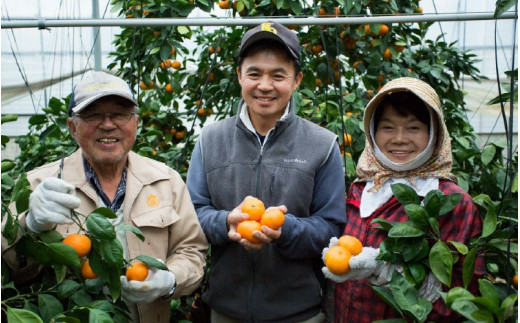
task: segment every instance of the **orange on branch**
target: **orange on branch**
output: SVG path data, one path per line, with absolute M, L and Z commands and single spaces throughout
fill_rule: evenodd
M 78 254 L 79 257 L 83 257 L 85 256 L 90 252 L 91 248 L 91 241 L 89 237 L 83 234 L 69 234 L 63 241 L 63 243 L 68 245 L 75 249 Z
M 379 30 L 379 35 L 382 36 L 386 35 L 389 31 L 389 29 L 388 25 L 384 24 L 382 24 Z
M 93 272 L 92 268 L 90 267 L 89 260 L 85 260 L 81 266 L 81 272 L 82 276 L 86 279 L 93 279 L 98 277 L 98 275 L 97 274 Z
M 176 60 L 171 63 L 171 67 L 175 69 L 180 69 L 182 64 L 178 61 Z
M 174 91 L 171 84 L 169 83 L 167 84 L 166 84 L 165 88 L 166 92 L 169 92 L 170 93 Z
M 219 7 L 222 9 L 228 9 L 230 8 L 230 4 L 228 0 L 223 0 L 219 1 Z

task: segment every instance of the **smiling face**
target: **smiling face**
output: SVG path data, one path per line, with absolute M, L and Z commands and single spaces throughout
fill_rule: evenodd
M 404 115 L 400 113 L 391 105 L 384 105 L 377 108 L 382 110 L 378 121 L 375 127 L 375 143 L 381 151 L 390 161 L 400 164 L 406 163 L 416 158 L 421 152 L 427 148 L 429 140 L 429 129 L 428 124 L 421 121 L 413 114 Z
M 258 50 L 252 51 L 244 57 L 239 68 L 237 69 L 238 79 L 241 86 L 241 93 L 243 98 L 249 109 L 248 111 L 251 119 L 256 128 L 259 123 L 268 123 L 272 126 L 283 114 L 292 94 L 298 88 L 303 76 L 301 72 L 296 72 L 293 60 L 288 55 L 285 51 L 276 50 L 271 47 L 262 48 L 257 46 Z
M 79 117 L 68 118 L 68 123 L 69 129 L 83 151 L 83 154 L 89 163 L 96 169 L 101 169 L 107 167 L 116 167 L 121 168 L 125 166 L 128 153 L 132 148 L 135 141 L 138 124 L 138 117 L 134 114 L 126 124 L 117 126 L 109 117 L 105 117 L 103 121 L 98 125 L 90 125 Z M 106 113 L 110 114 L 135 112 L 135 109 L 130 102 L 122 98 L 115 96 L 108 96 L 97 100 L 81 111 L 81 114 Z

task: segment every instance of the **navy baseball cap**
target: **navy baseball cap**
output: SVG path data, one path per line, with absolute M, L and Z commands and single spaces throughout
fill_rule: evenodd
M 239 52 L 239 56 L 242 56 L 246 49 L 254 43 L 263 39 L 273 39 L 285 45 L 292 57 L 300 61 L 300 43 L 297 34 L 279 23 L 273 22 L 266 22 L 247 31 L 244 35 L 242 39 Z

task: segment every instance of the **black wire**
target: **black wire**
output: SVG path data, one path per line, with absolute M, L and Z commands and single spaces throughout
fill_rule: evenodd
M 514 174 L 511 174 L 512 168 L 512 131 L 514 108 L 513 110 L 514 102 L 514 61 L 516 50 L 515 46 L 516 44 L 516 27 L 517 19 L 514 19 L 513 40 L 512 64 L 510 82 L 510 115 L 509 126 L 505 111 L 504 103 L 502 99 L 502 94 L 500 82 L 500 77 L 498 65 L 498 59 L 495 59 L 495 66 L 501 111 L 504 123 L 504 129 L 506 133 L 507 147 L 506 174 L 506 178 L 503 184 L 502 194 L 498 214 L 500 214 L 504 206 L 504 202 L 506 198 L 511 198 L 511 191 Z M 507 287 L 510 292 L 514 292 L 511 284 L 511 266 L 510 262 L 511 254 L 510 250 L 511 246 L 511 230 L 507 230 L 507 244 L 506 253 L 508 266 L 506 270 L 507 274 L 506 277 Z M 494 34 L 495 58 L 497 55 L 497 35 L 498 31 L 497 24 L 498 20 L 495 18 L 495 36 Z M 516 0 L 515 7 L 515 12 L 518 13 L 518 3 Z M 512 226 L 511 221 L 509 221 L 509 229 Z
M 20 64 L 14 50 L 12 42 L 14 42 L 18 52 L 19 52 L 18 46 L 15 35 L 14 36 L 14 31 L 12 28 L 10 31 L 12 35 L 12 41 L 11 43 L 11 38 L 9 38 L 9 42 L 10 48 L 12 54 L 23 81 L 29 92 L 29 94 L 35 113 L 37 112 L 37 108 L 35 103 L 34 100 L 34 94 L 29 84 L 25 70 L 23 70 L 23 68 Z M 6 12 L 7 21 L 8 20 L 10 20 L 9 14 L 6 7 L 3 8 Z

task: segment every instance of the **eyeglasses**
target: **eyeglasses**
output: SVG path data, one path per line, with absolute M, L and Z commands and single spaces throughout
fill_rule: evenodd
M 118 126 L 123 126 L 127 124 L 130 120 L 137 113 L 131 112 L 127 113 L 100 113 L 78 114 L 74 114 L 79 118 L 89 125 L 92 126 L 99 126 L 105 119 L 107 116 L 111 121 L 111 122 Z

